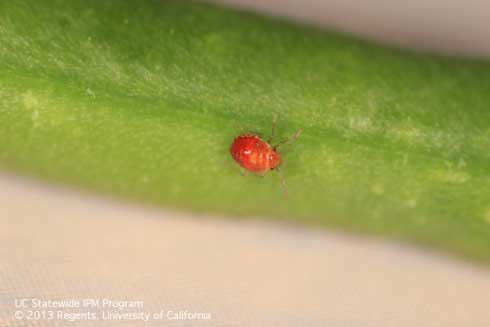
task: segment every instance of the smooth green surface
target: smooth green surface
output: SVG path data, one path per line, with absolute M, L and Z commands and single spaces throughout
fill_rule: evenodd
M 216 7 L 180 1 L 25 1 L 0 1 L 0 166 L 101 192 L 188 211 L 267 217 L 281 221 L 296 221 L 413 241 L 482 261 L 490 262 L 490 63 L 443 59 L 385 49 L 338 35 Z M 269 136 L 273 114 L 278 114 L 278 140 L 301 127 L 306 130 L 296 144 L 283 152 L 283 171 L 289 187 L 289 199 L 283 197 L 278 174 L 271 172 L 263 178 L 243 175 L 228 153 L 231 141 L 239 133 L 253 131 Z

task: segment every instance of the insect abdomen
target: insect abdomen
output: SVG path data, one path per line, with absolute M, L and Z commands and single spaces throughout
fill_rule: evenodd
M 252 172 L 257 173 L 265 172 L 273 168 L 279 164 L 279 156 L 269 144 L 256 135 L 241 135 L 233 141 L 230 151 L 232 156 L 238 164 L 239 164 L 244 168 Z

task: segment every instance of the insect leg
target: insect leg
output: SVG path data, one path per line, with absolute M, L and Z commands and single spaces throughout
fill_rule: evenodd
M 278 166 L 275 170 L 277 171 L 279 175 L 281 180 L 281 184 L 283 189 L 284 196 L 287 200 L 288 196 L 288 192 L 286 183 L 285 178 L 281 170 L 280 170 Z

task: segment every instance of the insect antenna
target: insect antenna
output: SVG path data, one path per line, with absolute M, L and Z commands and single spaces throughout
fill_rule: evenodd
M 267 143 L 270 143 L 274 137 L 275 136 L 275 132 L 277 119 L 277 114 L 274 114 L 272 124 L 272 129 L 270 137 L 267 139 Z
M 284 145 L 287 143 L 293 144 L 296 141 L 303 131 L 302 127 L 301 129 L 300 127 L 294 134 L 278 143 L 272 148 L 276 149 L 280 146 Z

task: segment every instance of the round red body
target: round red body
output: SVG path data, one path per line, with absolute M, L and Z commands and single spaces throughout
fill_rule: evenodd
M 263 173 L 276 167 L 280 164 L 281 160 L 280 155 L 274 148 L 269 145 L 269 143 L 261 139 L 258 135 L 250 134 L 244 134 L 235 138 L 231 146 L 230 151 L 232 156 L 237 163 L 245 169 L 254 173 Z

